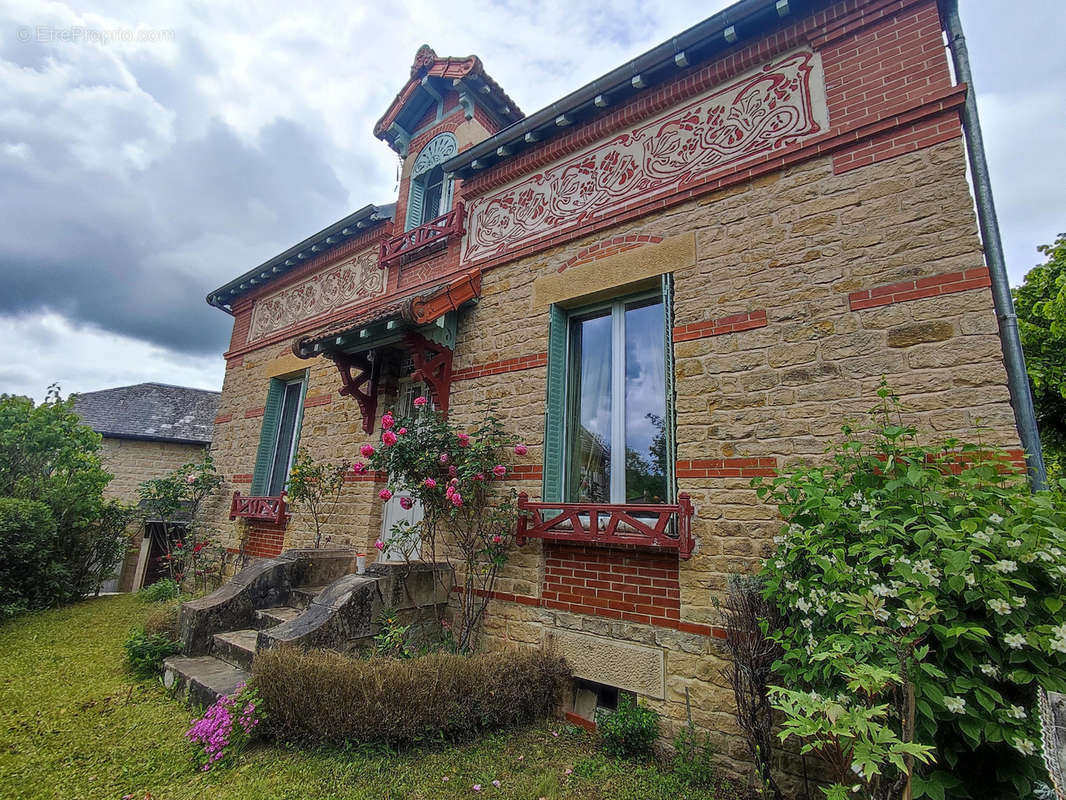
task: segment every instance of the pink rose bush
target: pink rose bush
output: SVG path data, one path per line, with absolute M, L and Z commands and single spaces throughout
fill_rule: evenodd
M 517 489 L 501 481 L 509 474 L 509 460 L 527 453 L 529 449 L 506 432 L 491 407 L 462 428 L 451 423 L 445 415 L 432 409 L 425 397 L 414 400 L 414 414 L 409 418 L 397 418 L 389 411 L 381 418 L 381 446 L 367 456 L 367 468 L 388 475 L 388 487 L 378 494 L 385 501 L 402 491 L 401 505 L 406 511 L 418 504 L 422 512 L 420 521 L 400 520 L 384 538 L 384 547 L 393 552 L 419 552 L 423 561 L 459 561 L 455 571 L 464 583 L 459 589 L 474 601 L 461 603 L 461 619 L 456 620 L 454 635 L 460 651 L 473 648 L 476 629 L 490 599 L 498 570 L 507 562 L 517 526 Z
M 231 763 L 245 748 L 252 739 L 257 727 L 264 718 L 261 701 L 256 691 L 242 684 L 234 694 L 221 697 L 216 703 L 206 710 L 203 716 L 195 721 L 185 734 L 188 741 L 197 746 L 197 760 L 202 771 L 208 771 L 215 767 Z

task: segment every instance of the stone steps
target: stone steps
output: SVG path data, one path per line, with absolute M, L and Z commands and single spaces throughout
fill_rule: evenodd
M 291 590 L 289 602 L 292 607 L 300 611 L 305 610 L 318 593 L 320 593 L 326 586 L 315 586 L 313 587 L 303 587 L 295 588 Z
M 273 627 L 295 619 L 301 612 L 300 610 L 289 606 L 280 606 L 276 607 L 256 610 L 254 623 L 257 630 L 261 630 Z
M 214 634 L 212 642 L 212 655 L 218 659 L 235 667 L 245 670 L 250 670 L 255 654 L 257 645 L 258 631 L 250 629 Z
M 171 656 L 164 661 L 163 683 L 168 689 L 187 690 L 192 705 L 204 707 L 211 705 L 221 696 L 232 694 L 251 678 L 251 674 L 247 671 L 212 656 Z

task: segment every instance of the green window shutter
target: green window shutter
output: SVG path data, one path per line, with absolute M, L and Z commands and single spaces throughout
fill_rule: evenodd
M 563 502 L 563 467 L 565 460 L 565 406 L 567 363 L 568 319 L 565 311 L 553 303 L 549 309 L 549 339 L 547 373 L 547 386 L 542 499 L 547 502 Z
M 269 480 L 275 448 L 285 382 L 277 379 L 271 379 L 264 412 L 261 418 L 261 430 L 252 483 L 251 492 L 252 496 L 262 496 L 265 492 Z
M 409 230 L 421 224 L 424 193 L 423 175 L 410 180 L 410 190 L 408 204 L 406 213 L 405 230 Z
M 298 452 L 302 426 L 306 397 L 309 381 L 309 372 L 305 371 L 303 377 L 302 389 L 300 397 L 300 403 L 294 433 L 294 452 Z
M 667 496 L 669 500 L 676 501 L 677 490 L 676 477 L 676 400 L 673 336 L 672 332 L 674 312 L 672 274 L 665 273 L 661 276 L 662 284 L 664 330 L 665 380 L 666 396 L 664 426 L 666 449 Z

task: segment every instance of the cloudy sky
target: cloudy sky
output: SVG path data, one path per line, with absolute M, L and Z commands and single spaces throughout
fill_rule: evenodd
M 203 302 L 207 292 L 364 204 L 394 200 L 397 159 L 370 131 L 404 81 L 417 46 L 428 41 L 439 54 L 479 54 L 493 76 L 528 114 L 726 6 L 727 0 L 544 0 L 535 4 L 510 0 L 291 2 L 78 2 L 0 1 L 0 391 L 41 396 L 52 381 L 67 391 L 86 391 L 150 380 L 219 389 L 231 318 Z M 1065 73 L 1066 5 L 1052 0 L 963 0 L 962 4 L 999 212 L 1014 283 L 1039 259 L 1035 248 L 1066 229 L 1066 102 L 1055 77 Z

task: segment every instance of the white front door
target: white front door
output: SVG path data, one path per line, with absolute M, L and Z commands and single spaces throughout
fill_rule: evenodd
M 420 522 L 423 517 L 423 510 L 420 502 L 411 497 L 410 493 L 398 491 L 385 503 L 381 537 L 383 541 L 389 541 L 393 527 L 400 521 L 406 521 L 412 524 Z M 427 388 L 424 384 L 407 379 L 401 379 L 398 384 L 397 404 L 393 415 L 398 419 L 411 417 L 415 409 L 413 402 L 416 397 L 428 395 Z M 420 541 L 410 542 L 407 554 L 400 547 L 388 547 L 382 554 L 383 560 L 392 561 L 418 560 L 421 555 Z M 411 507 L 405 510 L 401 504 L 402 497 L 411 500 Z

